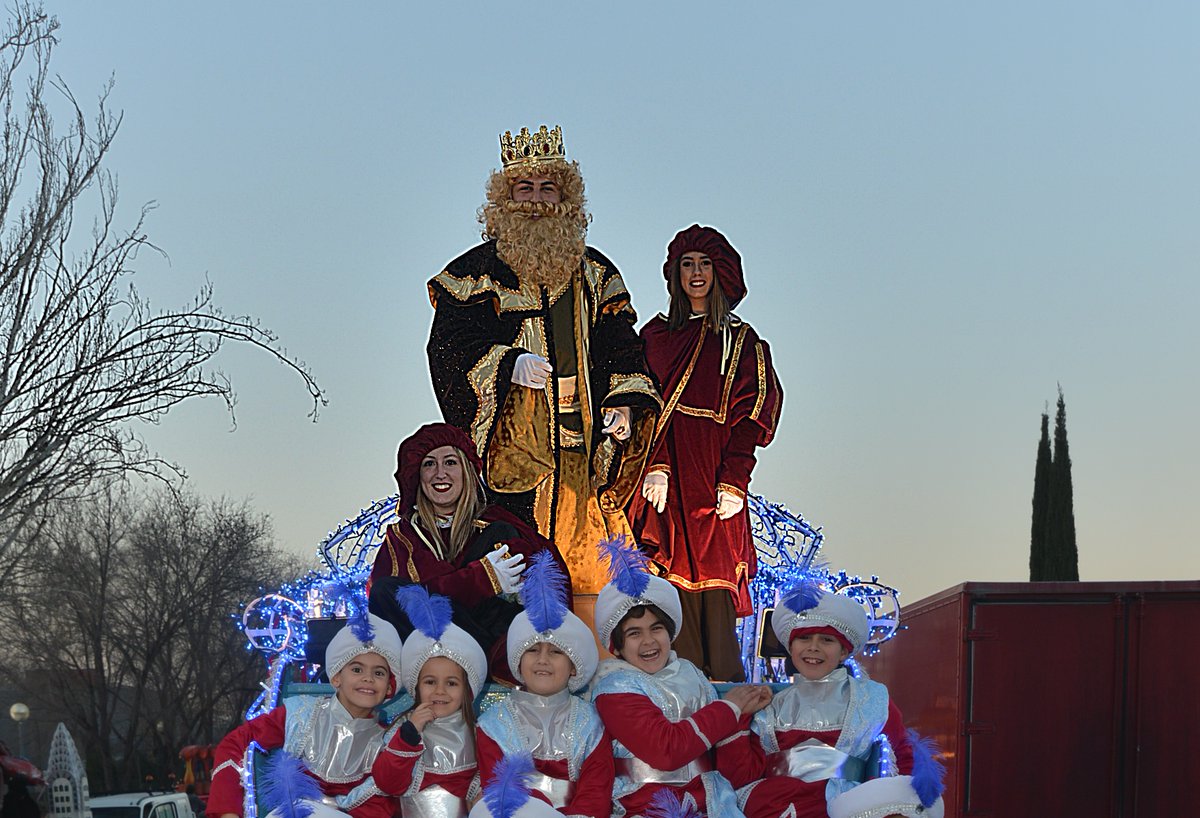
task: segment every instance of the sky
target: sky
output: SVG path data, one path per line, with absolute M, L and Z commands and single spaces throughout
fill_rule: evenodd
M 226 312 L 254 315 L 311 368 L 330 400 L 314 424 L 301 381 L 263 353 L 227 346 L 216 361 L 238 389 L 235 427 L 219 401 L 188 402 L 139 432 L 161 455 L 182 465 L 199 495 L 244 498 L 271 517 L 280 544 L 304 555 L 372 500 L 391 494 L 397 442 L 438 414 L 423 353 L 432 314 L 424 283 L 480 238 L 476 214 L 503 130 L 561 124 L 569 156 L 581 164 L 593 219 L 588 239 L 619 266 L 643 322 L 667 305 L 661 267 L 670 237 L 695 221 L 719 228 L 742 253 L 749 295 L 737 311 L 770 343 L 786 399 L 777 440 L 761 453 L 751 488 L 821 526 L 830 564 L 895 585 L 909 603 L 964 581 L 1026 580 L 1039 415 L 1065 391 L 1082 579 L 1180 579 L 1200 576 L 1192 513 L 1200 493 L 1200 437 L 1197 433 L 1200 261 L 1200 6 L 1191 2 L 636 3 L 130 2 L 50 2 L 62 26 L 52 68 L 86 102 L 112 77 L 111 105 L 125 115 L 108 167 L 118 175 L 124 223 L 152 200 L 147 233 L 168 256 L 141 253 L 132 280 L 157 307 L 184 305 L 208 279 Z

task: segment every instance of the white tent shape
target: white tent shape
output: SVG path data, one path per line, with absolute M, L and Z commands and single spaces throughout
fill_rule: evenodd
M 86 772 L 70 734 L 63 723 L 59 723 L 52 738 L 48 762 L 45 769 L 45 778 L 51 788 L 51 817 L 56 818 L 91 818 L 91 814 L 86 805 L 90 797 Z

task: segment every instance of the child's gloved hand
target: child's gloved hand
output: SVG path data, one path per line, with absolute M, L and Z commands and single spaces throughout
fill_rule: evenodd
M 524 556 L 518 553 L 510 556 L 507 547 L 488 552 L 485 557 L 493 568 L 497 581 L 501 585 L 501 593 L 516 593 L 521 584 L 521 574 L 524 569 Z

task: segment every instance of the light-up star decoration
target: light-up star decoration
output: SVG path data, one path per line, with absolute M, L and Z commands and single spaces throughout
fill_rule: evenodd
M 900 623 L 898 592 L 872 576 L 869 580 L 831 571 L 817 559 L 824 542 L 822 531 L 785 507 L 756 495 L 747 495 L 750 527 L 757 551 L 758 569 L 749 586 L 755 614 L 738 621 L 738 633 L 746 675 L 749 680 L 782 679 L 784 663 L 781 659 L 767 660 L 758 656 L 762 613 L 776 605 L 781 591 L 805 576 L 816 577 L 828 591 L 844 594 L 861 602 L 869 617 L 870 633 L 864 653 L 870 655 L 897 633 Z M 328 587 L 362 582 L 369 573 L 376 549 L 382 544 L 388 525 L 397 521 L 398 494 L 374 501 L 326 537 L 317 550 L 325 568 L 248 604 L 242 620 L 249 647 L 263 652 L 270 665 L 269 678 L 247 717 L 274 707 L 286 663 L 303 660 L 306 636 L 305 617 L 329 616 L 344 610 L 329 594 Z

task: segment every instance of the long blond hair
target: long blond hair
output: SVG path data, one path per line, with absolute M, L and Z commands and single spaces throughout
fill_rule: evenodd
M 441 558 L 447 561 L 453 560 L 469 542 L 475 530 L 475 523 L 487 507 L 482 483 L 473 464 L 458 447 L 451 446 L 459 460 L 463 476 L 463 487 L 455 507 L 450 528 L 450 544 L 445 554 L 437 522 L 439 515 L 419 484 L 416 496 L 415 510 L 411 522 L 429 535 L 430 545 Z

